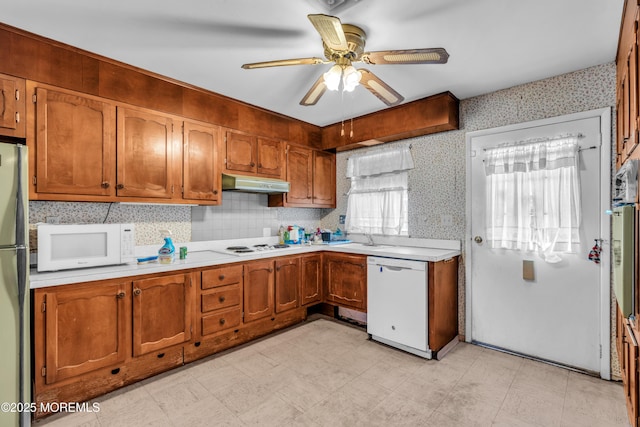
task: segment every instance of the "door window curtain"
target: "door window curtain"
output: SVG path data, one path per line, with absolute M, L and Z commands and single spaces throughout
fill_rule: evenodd
M 485 164 L 487 197 L 486 202 L 486 219 L 487 239 L 491 248 L 500 248 L 524 251 L 535 251 L 548 262 L 558 262 L 562 259 L 559 254 L 576 252 L 580 243 L 579 230 L 581 219 L 581 206 L 579 182 L 579 148 L 576 135 L 551 140 L 499 147 L 487 150 Z
M 347 165 L 347 176 L 351 181 L 351 185 L 348 195 L 348 201 L 345 226 L 348 232 L 368 234 L 395 235 L 408 235 L 408 170 L 414 167 L 413 161 L 409 146 L 396 149 L 388 149 L 349 158 Z

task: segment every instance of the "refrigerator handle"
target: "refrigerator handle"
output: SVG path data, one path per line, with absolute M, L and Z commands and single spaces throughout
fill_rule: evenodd
M 25 323 L 24 319 L 25 305 L 25 298 L 27 283 L 27 250 L 25 245 L 26 241 L 25 216 L 25 201 L 23 197 L 23 154 L 24 146 L 17 144 L 17 183 L 16 206 L 16 230 L 17 262 L 17 275 L 19 323 L 19 348 L 18 352 L 19 360 L 19 396 L 20 402 L 27 402 L 28 397 L 25 394 L 25 383 L 24 385 L 25 365 L 24 361 L 25 355 Z M 25 423 L 25 414 L 21 414 L 19 421 L 19 426 L 22 427 Z

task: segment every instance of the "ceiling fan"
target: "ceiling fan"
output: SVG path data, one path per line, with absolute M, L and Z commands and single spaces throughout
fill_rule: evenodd
M 389 107 L 401 103 L 404 99 L 401 95 L 370 71 L 364 68 L 356 69 L 351 64 L 355 62 L 363 62 L 370 65 L 383 64 L 442 64 L 447 62 L 449 56 L 445 48 L 429 48 L 405 50 L 393 50 L 364 52 L 366 33 L 360 28 L 354 25 L 342 24 L 338 17 L 321 14 L 309 14 L 309 19 L 322 38 L 324 50 L 325 59 L 314 57 L 279 60 L 244 64 L 242 68 L 249 69 L 295 65 L 309 65 L 336 63 L 329 71 L 320 76 L 299 103 L 304 106 L 315 105 L 326 90 L 337 90 L 341 88 L 346 91 L 351 91 L 360 83 Z

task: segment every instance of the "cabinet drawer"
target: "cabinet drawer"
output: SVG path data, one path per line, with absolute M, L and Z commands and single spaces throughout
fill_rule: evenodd
M 234 266 L 224 267 L 208 270 L 202 272 L 202 281 L 201 286 L 203 290 L 221 286 L 242 283 L 243 268 L 242 265 L 236 265 Z
M 202 317 L 202 335 L 212 334 L 222 330 L 240 325 L 241 319 L 241 308 L 234 308 L 232 309 L 214 313 Z
M 223 286 L 215 289 L 215 291 L 204 294 L 201 295 L 201 312 L 204 313 L 215 310 L 240 305 L 240 288 L 238 284 L 233 285 Z

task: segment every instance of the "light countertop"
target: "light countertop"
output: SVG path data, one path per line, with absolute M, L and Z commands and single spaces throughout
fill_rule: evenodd
M 151 263 L 145 264 L 130 263 L 121 265 L 50 272 L 38 272 L 33 268 L 30 273 L 30 289 L 61 285 L 111 279 L 208 267 L 232 263 L 283 256 L 304 254 L 322 251 L 338 252 L 422 261 L 435 262 L 451 258 L 460 255 L 460 242 L 447 240 L 407 239 L 403 241 L 387 240 L 376 246 L 368 246 L 362 243 L 349 243 L 337 245 L 292 245 L 288 248 L 255 252 L 239 256 L 220 252 L 227 246 L 238 245 L 249 246 L 262 243 L 277 244 L 277 238 L 264 238 L 244 239 L 233 241 L 219 241 L 179 243 L 175 245 L 176 249 L 181 246 L 188 246 L 188 254 L 185 260 L 176 259 L 172 264 Z M 136 257 L 155 255 L 160 245 L 136 247 Z M 408 242 L 417 246 L 407 245 Z

